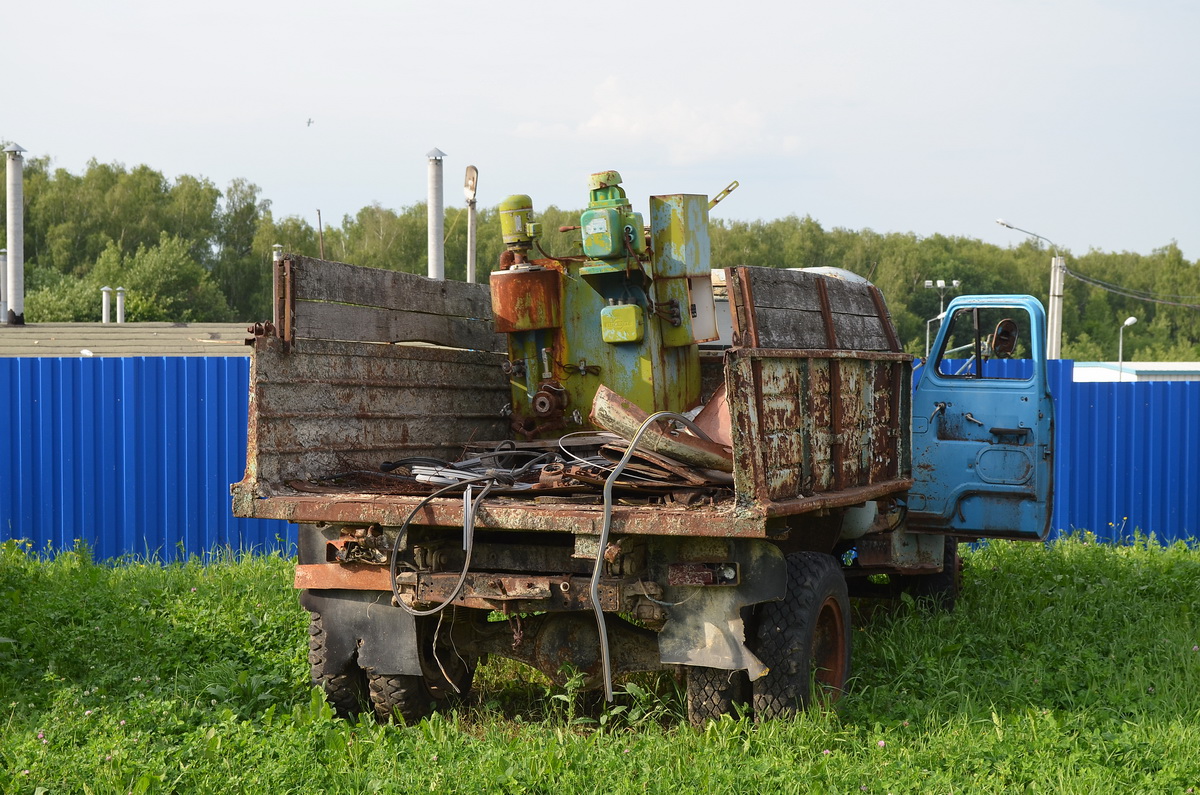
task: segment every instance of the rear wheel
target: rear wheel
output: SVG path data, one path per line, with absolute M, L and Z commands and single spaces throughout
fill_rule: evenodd
M 851 636 L 847 587 L 840 565 L 831 555 L 799 551 L 787 556 L 787 593 L 781 601 L 762 604 L 759 609 L 756 654 L 770 671 L 752 683 L 754 712 L 758 720 L 785 717 L 808 708 L 813 702 L 828 703 L 836 700 L 844 690 L 849 673 Z
M 686 670 L 686 694 L 688 718 L 692 726 L 701 727 L 708 721 L 718 719 L 723 715 L 736 715 L 736 705 L 747 703 L 749 684 L 746 672 L 739 670 L 735 671 L 696 666 L 689 666 Z
M 369 679 L 370 698 L 376 719 L 383 724 L 391 720 L 403 723 L 415 723 L 432 713 L 434 700 L 422 676 L 391 675 L 382 675 L 370 674 Z
M 367 676 L 352 660 L 345 671 L 335 674 L 324 673 L 326 654 L 326 636 L 322 623 L 321 614 L 313 612 L 310 616 L 308 660 L 310 664 L 313 685 L 321 687 L 325 694 L 326 699 L 340 718 L 349 718 L 360 713 L 367 701 Z
M 453 623 L 461 614 L 451 608 L 436 616 L 425 616 L 416 618 L 417 638 L 422 676 L 374 674 L 368 674 L 370 700 L 377 720 L 384 722 L 394 719 L 398 722 L 414 723 L 429 715 L 438 704 L 461 699 L 467 695 L 473 680 L 477 659 L 460 654 L 455 648 L 452 638 Z

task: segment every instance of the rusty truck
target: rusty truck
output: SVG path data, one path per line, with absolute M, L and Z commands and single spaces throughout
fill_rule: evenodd
M 612 698 L 614 679 L 633 672 L 673 669 L 685 680 L 688 716 L 694 724 L 742 709 L 769 720 L 839 696 L 848 683 L 851 655 L 850 595 L 912 595 L 949 608 L 957 594 L 960 539 L 1042 539 L 1049 529 L 1053 433 L 1042 306 L 1032 296 L 960 296 L 951 301 L 927 362 L 905 353 L 879 289 L 860 277 L 838 270 L 711 266 L 707 196 L 681 193 L 651 197 L 648 221 L 631 206 L 616 171 L 593 174 L 572 256 L 546 256 L 529 196 L 510 196 L 499 207 L 506 250 L 488 284 L 469 284 L 278 253 L 274 263 L 274 318 L 254 326 L 246 476 L 232 487 L 234 513 L 299 524 L 295 585 L 309 614 L 311 676 L 340 715 L 372 710 L 380 720 L 414 721 L 468 693 L 478 662 L 489 654 L 522 661 L 560 682 L 575 675 Z

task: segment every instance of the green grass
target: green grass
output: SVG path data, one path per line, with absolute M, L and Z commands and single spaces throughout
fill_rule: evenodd
M 835 708 L 762 725 L 727 718 L 698 732 L 686 726 L 678 688 L 670 676 L 636 678 L 616 706 L 601 710 L 512 663 L 496 660 L 480 668 L 475 701 L 410 728 L 338 721 L 307 683 L 306 617 L 290 587 L 291 559 L 218 555 L 209 560 L 166 565 L 129 560 L 96 565 L 83 549 L 39 557 L 17 542 L 0 545 L 0 790 L 7 792 L 480 792 L 1056 792 L 1188 792 L 1200 786 L 1200 551 L 1145 542 L 1114 548 L 1081 535 L 1048 546 L 998 543 L 967 553 L 964 590 L 955 614 L 926 613 L 908 603 L 858 605 L 852 690 Z

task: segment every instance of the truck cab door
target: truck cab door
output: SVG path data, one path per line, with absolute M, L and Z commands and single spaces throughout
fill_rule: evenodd
M 927 363 L 921 369 L 912 402 L 912 469 L 915 482 L 908 496 L 909 530 L 947 533 L 964 537 L 1044 539 L 1049 531 L 1052 493 L 1053 411 L 1046 372 L 1045 313 L 1039 301 L 1031 296 L 963 296 L 951 302 Z

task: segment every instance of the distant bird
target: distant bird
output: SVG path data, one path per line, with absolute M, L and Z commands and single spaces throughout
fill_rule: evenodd
M 313 123 L 313 119 L 309 118 L 306 125 L 307 126 L 311 127 L 311 126 Z

